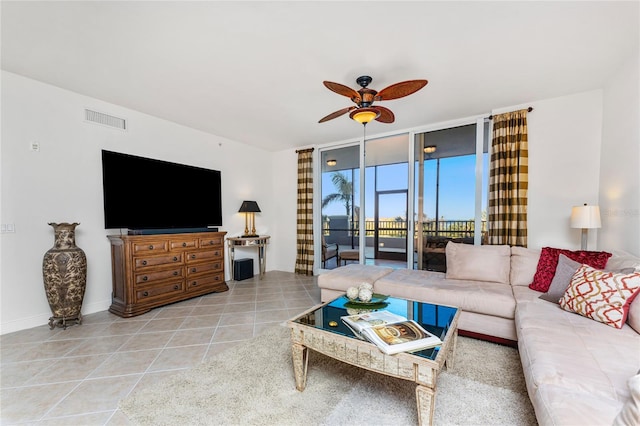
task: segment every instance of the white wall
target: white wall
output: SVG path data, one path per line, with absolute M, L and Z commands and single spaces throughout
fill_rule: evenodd
M 102 196 L 101 149 L 105 149 L 220 170 L 222 174 L 223 230 L 238 236 L 244 229 L 244 217 L 237 211 L 243 199 L 257 200 L 263 212 L 256 215 L 258 233 L 267 234 L 274 230 L 268 225 L 276 222 L 278 201 L 272 196 L 272 168 L 271 153 L 233 141 L 208 134 L 3 71 L 2 75 L 1 190 L 0 220 L 2 224 L 14 224 L 17 232 L 0 234 L 0 332 L 4 333 L 45 324 L 51 315 L 44 291 L 41 268 L 43 254 L 53 245 L 53 231 L 48 222 L 80 222 L 76 235 L 76 244 L 86 252 L 88 263 L 88 282 L 83 308 L 84 314 L 108 309 L 111 299 L 111 278 L 110 247 L 106 235 L 115 231 L 104 229 Z M 126 132 L 83 122 L 83 112 L 85 107 L 128 119 L 129 128 Z M 274 264 L 286 263 L 279 260 L 278 251 L 268 247 L 268 260 Z M 188 208 L 197 208 L 197 203 L 179 199 L 179 193 L 167 197 L 183 203 Z M 29 151 L 29 144 L 35 140 L 40 144 L 40 152 Z M 244 257 L 255 257 L 255 251 L 248 251 Z M 268 269 L 275 269 L 268 263 Z
M 570 215 L 572 206 L 587 204 L 598 204 L 600 151 L 602 118 L 602 90 L 596 90 L 529 103 L 534 109 L 528 116 L 529 146 L 529 195 L 528 218 L 528 248 L 539 248 L 547 246 L 579 250 L 581 241 L 581 229 L 570 229 Z M 597 232 L 589 232 L 588 249 L 596 250 Z
M 606 250 L 623 250 L 640 256 L 640 89 L 639 53 L 635 51 L 635 57 L 631 57 L 617 73 L 611 77 L 604 89 L 603 105 L 604 105 L 599 203 L 601 211 L 602 227 L 600 231 L 599 248 Z
M 274 269 L 292 272 L 295 270 L 296 253 L 297 217 L 297 154 L 293 148 L 275 153 L 273 157 L 273 172 L 272 179 L 274 190 L 274 197 L 277 201 L 274 206 L 274 213 L 278 220 L 273 222 L 274 230 L 273 234 L 278 236 L 274 239 L 272 249 L 278 252 L 278 259 L 273 262 Z

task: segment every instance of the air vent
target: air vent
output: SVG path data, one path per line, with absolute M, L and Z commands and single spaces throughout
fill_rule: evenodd
M 122 118 L 117 117 L 106 114 L 88 109 L 85 109 L 85 121 L 122 130 L 126 130 L 126 120 Z

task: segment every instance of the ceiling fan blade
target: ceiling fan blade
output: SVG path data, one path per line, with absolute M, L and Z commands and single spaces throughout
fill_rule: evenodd
M 397 83 L 387 87 L 378 92 L 375 98 L 376 101 L 380 101 L 396 99 L 404 97 L 416 92 L 428 84 L 428 80 L 411 80 Z
M 336 93 L 350 98 L 353 102 L 358 103 L 361 101 L 361 97 L 359 93 L 353 89 L 347 86 L 337 83 L 326 81 L 322 83 L 330 90 Z
M 380 115 L 376 118 L 376 121 L 383 123 L 392 123 L 395 121 L 395 117 L 392 111 L 387 108 L 380 106 L 376 105 L 376 106 L 371 107 L 379 111 Z
M 357 108 L 355 106 L 351 106 L 334 112 L 328 115 L 321 119 L 318 123 L 322 123 L 338 117 L 347 113 Z

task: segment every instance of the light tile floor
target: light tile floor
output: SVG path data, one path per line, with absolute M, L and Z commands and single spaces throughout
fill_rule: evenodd
M 47 325 L 0 336 L 0 424 L 59 425 L 127 425 L 129 420 L 117 409 L 119 401 L 134 390 L 154 383 L 179 371 L 193 367 L 223 350 L 255 336 L 266 328 L 279 324 L 321 301 L 315 277 L 307 277 L 279 271 L 270 271 L 260 278 L 228 282 L 230 290 L 222 293 L 214 293 L 155 309 L 143 315 L 126 319 L 105 311 L 84 316 L 82 325 L 50 330 Z

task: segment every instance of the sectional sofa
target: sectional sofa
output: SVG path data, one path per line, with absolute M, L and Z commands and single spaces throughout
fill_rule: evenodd
M 327 301 L 343 294 L 348 287 L 365 282 L 373 284 L 375 292 L 408 299 L 460 307 L 459 331 L 463 334 L 518 346 L 528 391 L 539 423 L 543 425 L 609 425 L 616 421 L 620 424 L 640 424 L 640 296 L 634 304 L 632 295 L 627 298 L 628 317 L 617 318 L 619 329 L 571 311 L 576 299 L 571 291 L 593 286 L 592 277 L 625 277 L 625 285 L 640 285 L 640 259 L 624 253 L 616 253 L 613 257 L 599 255 L 600 269 L 576 263 L 578 270 L 555 272 L 568 267 L 570 261 L 549 248 L 538 250 L 505 246 L 477 246 L 449 243 L 446 248 L 447 273 L 420 271 L 353 264 L 333 270 L 318 277 L 322 300 Z M 541 278 L 554 287 L 544 291 L 534 290 Z M 551 266 L 542 263 L 555 255 Z M 578 281 L 581 273 L 585 276 L 586 283 Z M 604 322 L 612 315 L 605 310 Z M 563 253 L 581 259 L 571 252 Z M 639 293 L 631 288 L 629 294 Z

